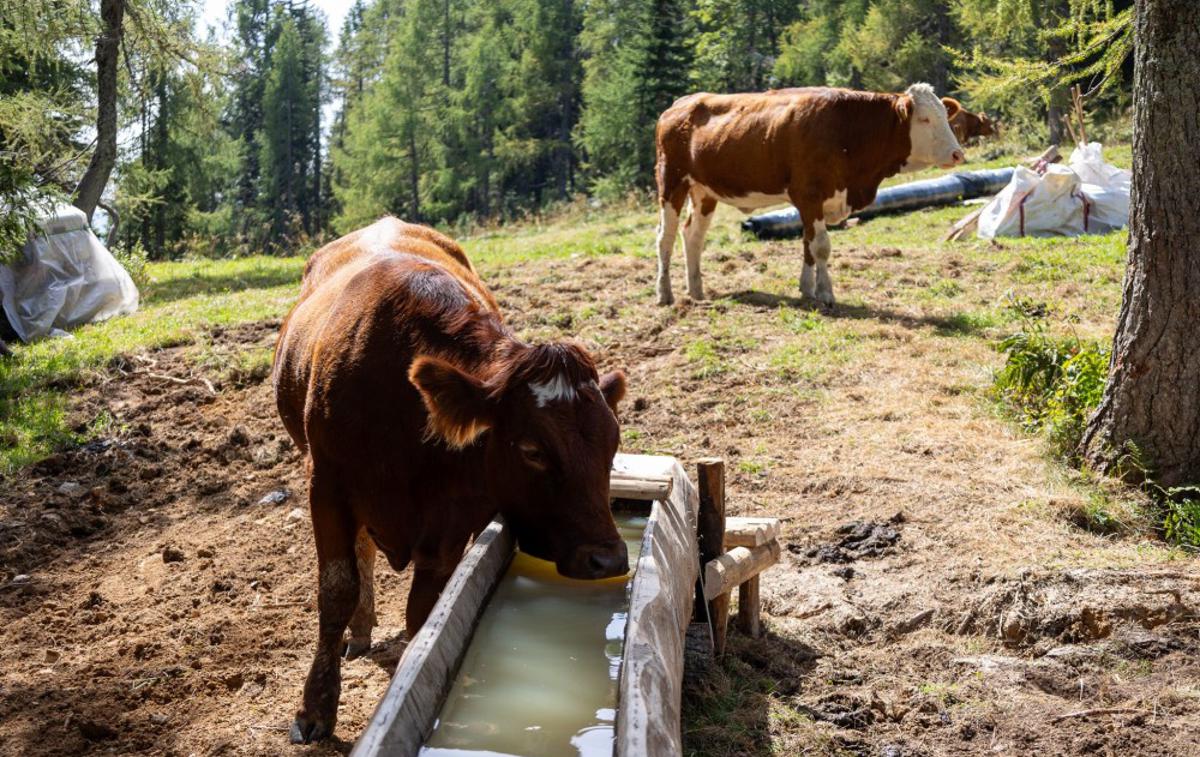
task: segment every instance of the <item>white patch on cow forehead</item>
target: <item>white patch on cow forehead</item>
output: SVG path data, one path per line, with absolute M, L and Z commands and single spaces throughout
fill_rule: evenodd
M 545 382 L 531 382 L 529 386 L 539 408 L 544 407 L 551 401 L 575 401 L 578 397 L 577 391 L 566 376 L 560 374 Z
M 926 83 L 917 83 L 912 85 L 906 90 L 906 94 L 912 98 L 915 104 L 919 105 L 936 106 L 944 110 L 944 105 L 937 96 L 932 86 Z

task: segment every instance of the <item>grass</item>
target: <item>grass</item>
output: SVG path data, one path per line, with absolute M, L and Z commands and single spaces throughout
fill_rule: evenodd
M 252 257 L 232 260 L 150 264 L 146 267 L 150 282 L 143 292 L 140 311 L 132 315 L 78 328 L 72 338 L 44 340 L 28 346 L 15 346 L 15 358 L 0 362 L 0 475 L 5 475 L 60 448 L 84 441 L 92 435 L 90 427 L 70 428 L 67 409 L 70 390 L 99 375 L 114 357 L 173 345 L 190 344 L 212 328 L 281 317 L 293 301 L 305 261 L 299 258 Z
M 0 475 L 7 474 L 59 448 L 81 442 L 94 432 L 90 426 L 70 427 L 69 392 L 102 373 L 113 357 L 174 345 L 192 345 L 212 328 L 281 317 L 293 302 L 305 259 L 258 256 L 231 260 L 200 260 L 147 264 L 140 311 L 135 315 L 77 329 L 73 339 L 50 340 L 15 348 L 16 358 L 0 363 Z M 1001 276 L 1030 296 L 1053 302 L 1075 299 L 1080 290 L 1090 291 L 1082 305 L 1097 331 L 1105 330 L 1119 302 L 1119 279 L 1124 253 L 1124 233 L 1074 239 L 1006 239 L 996 245 L 984 242 L 942 243 L 938 232 L 962 215 L 962 208 L 948 207 L 877 219 L 833 233 L 835 281 L 844 292 L 875 286 L 896 289 L 900 304 L 940 311 L 930 321 L 941 335 L 975 337 L 991 332 L 1001 323 L 1000 303 L 980 296 Z M 500 291 L 517 277 L 519 267 L 534 260 L 565 260 L 621 254 L 647 260 L 653 257 L 656 216 L 647 197 L 634 195 L 627 202 L 600 207 L 583 200 L 558 209 L 554 217 L 534 217 L 522 224 L 476 230 L 462 241 L 483 276 Z M 777 317 L 785 335 L 796 338 L 769 346 L 767 364 L 778 380 L 814 379 L 862 350 L 854 327 L 832 327 L 820 313 L 780 306 Z M 684 350 L 694 378 L 705 379 L 731 371 L 737 355 L 759 347 L 757 338 L 746 336 L 745 314 L 735 315 L 728 300 L 710 310 L 708 334 L 690 339 Z M 837 269 L 840 252 L 850 249 L 910 249 L 915 242 L 957 261 L 964 275 L 949 276 L 936 257 L 909 272 L 924 280 L 896 281 L 888 266 L 867 266 L 852 272 Z M 740 258 L 763 248 L 738 230 L 739 213 L 722 205 L 709 237 L 709 259 L 727 266 L 742 265 Z M 794 254 L 756 263 L 764 292 L 794 297 L 799 266 Z M 270 360 L 266 350 L 251 356 L 221 356 L 222 365 L 205 365 L 235 384 L 263 374 Z M 566 332 L 606 320 L 600 316 L 604 303 L 583 303 L 578 310 L 544 315 L 546 329 Z M 972 158 L 974 168 L 1012 164 L 1012 157 Z M 1120 147 L 1108 158 L 1128 166 L 1128 147 Z M 649 298 L 653 291 L 645 286 L 629 296 Z M 551 268 L 546 275 L 557 281 L 567 274 Z M 937 173 L 929 171 L 896 180 L 927 178 Z

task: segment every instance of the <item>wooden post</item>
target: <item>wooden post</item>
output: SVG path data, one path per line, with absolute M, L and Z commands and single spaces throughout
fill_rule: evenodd
M 706 564 L 724 553 L 725 511 L 725 486 L 724 463 L 721 458 L 704 458 L 697 462 L 698 472 L 697 481 L 699 497 L 698 534 L 700 572 L 703 577 Z M 698 583 L 695 610 L 698 620 L 710 622 L 713 636 L 714 654 L 721 656 L 724 651 L 730 600 L 728 592 L 709 601 L 707 613 L 704 608 L 705 599 L 702 587 Z
M 760 634 L 760 616 L 759 575 L 755 575 L 747 581 L 739 586 L 739 601 L 737 619 L 737 626 L 740 632 L 756 639 Z

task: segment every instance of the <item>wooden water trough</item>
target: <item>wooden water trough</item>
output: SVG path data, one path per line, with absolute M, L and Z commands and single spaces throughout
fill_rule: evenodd
M 693 484 L 678 461 L 671 457 L 618 454 L 609 483 L 615 508 L 648 507 L 648 518 L 628 592 L 629 602 L 618 683 L 614 753 L 619 756 L 681 755 L 680 713 L 685 639 L 694 617 L 710 626 L 706 630 L 717 654 L 723 652 L 731 591 L 739 587 L 739 626 L 743 632 L 758 635 L 758 573 L 779 559 L 778 523 L 772 519 L 724 519 L 723 463 L 712 459 L 699 464 L 699 488 Z M 483 609 L 513 557 L 515 541 L 510 528 L 498 517 L 477 537 L 448 582 L 425 625 L 407 647 L 389 687 L 352 752 L 352 757 L 416 756 L 432 732 Z

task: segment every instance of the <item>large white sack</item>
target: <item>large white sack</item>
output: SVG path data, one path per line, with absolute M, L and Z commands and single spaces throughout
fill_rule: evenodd
M 1074 149 L 1067 165 L 1050 164 L 1043 175 L 1023 167 L 1017 167 L 1008 186 L 987 204 L 979 216 L 978 237 L 988 239 L 1003 236 L 1024 236 L 1077 235 L 1085 233 L 1102 233 L 1125 226 L 1128 222 L 1130 172 L 1113 167 L 1103 161 L 1099 142 Z
M 12 265 L 0 266 L 0 300 L 10 323 L 21 340 L 28 342 L 50 335 L 64 335 L 67 328 L 137 311 L 139 294 L 130 276 L 92 232 L 82 211 L 69 205 L 60 205 L 40 224 L 41 228 L 25 246 L 20 259 Z

